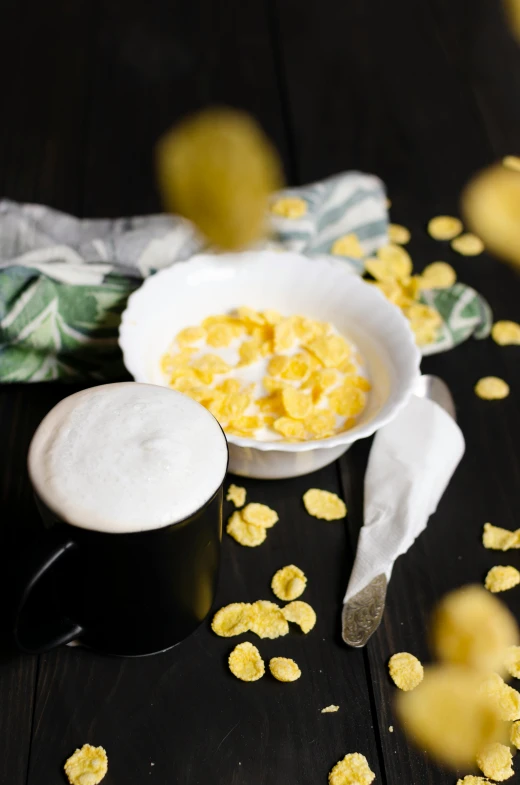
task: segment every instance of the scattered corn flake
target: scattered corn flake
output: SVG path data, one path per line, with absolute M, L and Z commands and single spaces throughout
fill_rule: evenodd
M 488 779 L 482 777 L 471 775 L 467 775 L 463 778 L 458 780 L 456 785 L 492 785 Z
M 272 376 L 280 376 L 285 369 L 288 365 L 290 361 L 289 357 L 282 355 L 275 355 L 270 361 L 268 365 L 267 372 Z
M 512 754 L 509 746 L 496 742 L 485 746 L 477 755 L 476 760 L 479 767 L 485 776 L 495 781 L 503 781 L 510 778 L 514 773 L 512 765 Z
M 206 337 L 206 343 L 210 346 L 216 348 L 229 346 L 236 336 L 236 334 L 231 325 L 227 324 L 216 324 L 208 329 Z
M 206 333 L 203 327 L 197 326 L 183 328 L 176 336 L 176 342 L 180 347 L 184 347 L 196 343 L 204 338 Z
M 484 244 L 480 238 L 473 234 L 469 233 L 465 233 L 451 241 L 451 248 L 458 253 L 465 256 L 474 256 L 478 255 L 484 251 Z
M 248 603 L 232 603 L 218 610 L 214 616 L 211 625 L 213 631 L 218 635 L 222 637 L 232 637 L 243 633 L 249 631 L 252 615 L 251 605 Z
M 300 678 L 301 674 L 301 670 L 297 664 L 293 659 L 282 657 L 275 657 L 270 659 L 269 666 L 270 672 L 278 681 L 285 682 L 293 682 Z
M 504 551 L 520 548 L 520 531 L 513 531 L 494 526 L 489 523 L 485 523 L 483 534 L 483 545 L 488 549 Z
M 268 376 L 263 378 L 263 384 L 268 393 L 273 393 L 284 390 L 288 385 L 286 381 L 279 379 L 273 378 Z M 281 399 L 279 396 L 277 399 L 278 409 L 281 414 L 282 410 Z
M 258 361 L 261 357 L 261 342 L 256 338 L 252 338 L 242 343 L 241 344 L 238 350 L 241 366 L 248 365 Z
M 492 701 L 480 691 L 481 675 L 465 667 L 440 665 L 425 668 L 424 680 L 415 690 L 398 693 L 396 706 L 403 728 L 413 739 L 418 746 L 440 761 L 455 768 L 473 765 L 478 752 L 487 744 L 503 737 L 503 727 Z
M 257 647 L 249 642 L 244 642 L 237 645 L 230 654 L 228 659 L 229 669 L 235 677 L 243 681 L 250 682 L 256 681 L 264 675 L 265 671 L 265 667 L 264 662 Z
M 303 496 L 303 502 L 306 509 L 309 514 L 315 517 L 329 521 L 338 520 L 345 517 L 347 513 L 346 505 L 336 494 L 331 492 L 314 488 L 310 488 Z
M 365 756 L 359 753 L 349 753 L 331 769 L 328 777 L 329 785 L 370 785 L 375 778 L 375 774 L 371 769 Z
M 513 688 L 507 685 L 499 674 L 493 673 L 488 676 L 482 683 L 481 689 L 494 703 L 498 714 L 501 720 L 506 721 L 511 721 L 520 719 L 520 693 Z
M 251 605 L 252 613 L 250 625 L 250 630 L 262 638 L 267 638 L 274 639 L 288 634 L 289 630 L 288 621 L 279 606 L 269 601 L 259 600 Z
M 388 729 L 390 733 L 393 733 L 394 732 L 394 728 L 391 724 Z
M 476 384 L 474 389 L 477 396 L 485 400 L 497 400 L 506 398 L 509 394 L 510 390 L 509 386 L 505 381 L 498 377 L 488 376 L 480 379 Z
M 300 420 L 296 420 L 289 417 L 282 416 L 274 421 L 272 428 L 284 436 L 289 439 L 304 439 L 306 434 L 305 428 L 303 424 Z
M 274 349 L 277 354 L 291 349 L 296 340 L 296 336 L 293 321 L 289 318 L 285 318 L 274 326 Z
M 512 723 L 510 730 L 510 742 L 515 748 L 520 749 L 520 721 L 516 721 Z
M 282 611 L 284 618 L 291 622 L 295 623 L 299 625 L 303 633 L 307 634 L 316 625 L 316 614 L 313 608 L 307 603 L 302 601 L 296 600 L 283 607 Z
M 520 679 L 520 646 L 516 645 L 512 645 L 507 648 L 505 652 L 504 663 L 506 669 L 509 674 L 514 677 Z
M 313 320 L 306 317 L 298 316 L 300 317 L 293 317 L 294 330 L 297 337 L 302 344 L 307 344 L 315 338 L 321 337 L 330 331 L 330 325 L 326 323 L 317 320 Z M 316 364 L 315 359 L 309 355 L 308 359 L 310 363 L 314 362 Z
M 407 307 L 403 308 L 403 313 L 409 321 L 418 346 L 422 346 L 436 341 L 438 331 L 442 324 L 442 319 L 437 310 L 427 305 L 420 303 L 414 303 Z
M 386 264 L 391 278 L 404 279 L 411 275 L 413 267 L 411 258 L 407 251 L 399 245 L 391 243 L 379 248 L 376 253 L 377 258 Z
M 410 239 L 411 235 L 409 230 L 405 227 L 398 224 L 390 223 L 388 229 L 388 233 L 389 239 L 392 244 L 404 245 L 408 243 Z
M 350 348 L 345 340 L 340 335 L 330 335 L 317 338 L 308 344 L 309 349 L 326 368 L 333 368 L 337 366 L 350 356 Z
M 236 393 L 240 392 L 241 388 L 240 382 L 237 379 L 229 378 L 224 380 L 219 384 L 215 388 L 216 390 L 225 394 Z
M 455 217 L 442 215 L 432 218 L 428 223 L 428 232 L 433 239 L 440 240 L 452 240 L 463 231 L 463 225 L 461 220 Z
M 302 570 L 296 566 L 291 564 L 279 569 L 274 575 L 272 579 L 271 586 L 273 593 L 280 599 L 284 601 L 289 601 L 297 599 L 304 591 L 306 587 L 307 579 Z
M 271 212 L 275 215 L 285 218 L 294 219 L 298 219 L 307 213 L 307 204 L 305 200 L 297 197 L 286 197 L 276 200 L 271 206 Z
M 495 566 L 490 569 L 486 576 L 485 582 L 485 586 L 491 593 L 496 593 L 508 590 L 514 587 L 520 583 L 520 573 L 514 566 Z
M 302 381 L 306 378 L 310 371 L 310 367 L 306 357 L 301 355 L 297 355 L 290 359 L 290 360 L 281 374 L 283 379 L 290 381 Z
M 423 271 L 420 277 L 420 289 L 443 288 L 448 288 L 455 284 L 457 278 L 456 273 L 452 266 L 445 262 L 437 261 L 426 266 Z
M 269 528 L 275 525 L 279 519 L 278 514 L 266 505 L 259 503 L 250 503 L 244 507 L 241 512 L 243 519 L 249 524 L 265 529 Z
M 287 415 L 293 419 L 301 420 L 306 418 L 310 414 L 313 407 L 312 398 L 306 392 L 302 392 L 292 387 L 286 387 L 282 392 L 282 404 Z
M 340 706 L 332 704 L 323 708 L 320 713 L 334 713 L 338 711 L 339 711 Z
M 494 323 L 491 332 L 492 337 L 495 342 L 501 346 L 510 345 L 520 345 L 520 324 L 507 320 L 501 320 Z
M 363 257 L 365 254 L 357 236 L 355 233 L 351 233 L 342 236 L 335 240 L 331 249 L 331 254 L 349 257 L 358 259 Z
M 405 652 L 393 654 L 388 663 L 390 676 L 398 688 L 405 691 L 413 690 L 419 685 L 423 678 L 424 674 L 424 670 L 420 661 L 412 654 Z
M 108 761 L 106 752 L 103 747 L 94 747 L 89 744 L 85 744 L 81 749 L 76 749 L 72 756 L 68 758 L 64 766 L 64 770 L 71 785 L 96 785 L 102 781 L 106 774 L 108 769 Z
M 503 158 L 502 161 L 503 166 L 514 171 L 520 172 L 520 157 L 512 155 L 508 155 Z
M 235 484 L 231 484 L 228 489 L 226 499 L 227 501 L 231 501 L 237 507 L 241 507 L 245 504 L 246 496 L 246 489 Z
M 355 417 L 361 413 L 365 406 L 366 400 L 363 390 L 356 386 L 347 379 L 340 387 L 333 390 L 328 395 L 328 400 L 331 408 L 336 414 L 346 417 Z
M 307 430 L 311 432 L 316 438 L 325 438 L 333 434 L 335 426 L 335 417 L 333 412 L 327 409 L 320 409 L 315 411 L 305 419 L 304 424 Z
M 232 537 L 240 544 L 247 547 L 255 547 L 260 545 L 266 540 L 266 532 L 265 528 L 248 523 L 243 518 L 241 512 L 237 510 L 231 516 L 228 520 L 226 531 Z
M 504 653 L 508 647 L 515 645 L 518 641 L 518 629 L 516 620 L 505 605 L 479 585 L 469 585 L 448 593 L 439 603 L 434 613 L 432 623 L 432 641 L 435 654 L 442 661 L 456 665 L 466 666 L 484 672 L 503 670 Z

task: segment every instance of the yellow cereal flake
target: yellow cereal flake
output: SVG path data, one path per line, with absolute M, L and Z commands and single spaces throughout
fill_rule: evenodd
M 295 334 L 302 345 L 305 345 L 316 338 L 321 337 L 330 332 L 331 326 L 327 323 L 321 322 L 317 320 L 313 320 L 306 317 L 292 317 Z M 314 360 L 311 356 L 307 356 L 310 364 Z
M 355 417 L 361 413 L 364 408 L 366 403 L 366 399 L 363 391 L 348 379 L 347 379 L 343 385 L 329 393 L 328 398 L 331 409 L 338 415 L 346 417 Z
M 408 243 L 410 239 L 411 235 L 409 230 L 405 227 L 401 225 L 390 223 L 388 229 L 388 233 L 389 239 L 392 244 L 404 245 Z
M 280 376 L 287 367 L 289 365 L 290 359 L 289 357 L 282 355 L 275 355 L 270 361 L 267 368 L 268 372 L 271 376 Z
M 421 662 L 412 654 L 405 652 L 393 654 L 388 663 L 390 676 L 398 688 L 404 691 L 413 690 L 419 685 L 423 678 L 424 672 Z
M 501 346 L 510 345 L 520 345 L 520 324 L 507 320 L 496 321 L 492 328 L 491 334 L 494 341 Z
M 296 341 L 296 336 L 293 321 L 289 318 L 285 318 L 274 326 L 274 349 L 275 353 L 281 353 L 292 348 L 292 347 Z
M 240 382 L 237 379 L 230 378 L 223 380 L 220 384 L 215 387 L 216 390 L 225 394 L 236 393 L 240 392 L 241 388 Z
M 520 583 L 520 573 L 514 566 L 495 566 L 490 569 L 486 576 L 485 582 L 485 586 L 491 593 L 496 593 L 508 590 L 514 587 Z
M 466 775 L 465 777 L 458 780 L 456 785 L 491 785 L 489 780 L 485 778 L 477 776 L 471 775 Z
M 267 376 L 263 380 L 263 385 L 268 393 L 275 393 L 284 389 L 289 385 L 283 380 Z M 277 397 L 277 404 L 279 412 L 282 413 L 281 397 Z
M 314 339 L 308 345 L 309 349 L 326 368 L 333 368 L 337 366 L 350 356 L 350 348 L 344 339 L 338 335 L 330 335 Z
M 241 507 L 245 504 L 246 496 L 246 489 L 242 487 L 238 486 L 234 484 L 230 484 L 227 492 L 226 499 L 228 501 L 232 501 L 236 507 Z
M 340 706 L 332 704 L 323 708 L 320 713 L 334 713 L 338 711 L 339 711 Z
M 332 411 L 325 409 L 320 409 L 315 411 L 305 419 L 304 424 L 307 430 L 313 434 L 317 438 L 325 438 L 333 434 L 335 426 L 335 417 Z
M 418 346 L 426 345 L 435 342 L 440 328 L 442 324 L 442 319 L 439 313 L 433 307 L 419 303 L 414 303 L 407 307 L 403 308 L 403 313 L 409 321 Z
M 499 717 L 504 721 L 511 721 L 520 719 L 520 693 L 506 684 L 499 674 L 493 673 L 488 676 L 483 682 L 481 688 L 485 695 L 487 695 L 494 704 Z
M 303 496 L 303 502 L 306 509 L 309 514 L 315 517 L 329 521 L 338 520 L 345 517 L 347 513 L 346 504 L 334 493 L 318 489 L 310 488 Z
M 255 547 L 261 545 L 266 538 L 266 532 L 265 528 L 248 523 L 244 520 L 240 511 L 235 511 L 231 516 L 228 521 L 226 529 L 227 533 L 232 537 L 240 544 L 247 547 Z
M 249 631 L 252 616 L 251 605 L 248 603 L 232 603 L 218 610 L 214 616 L 211 624 L 213 632 L 222 637 L 232 637 L 243 633 Z
M 516 721 L 512 723 L 510 730 L 510 742 L 516 749 L 520 749 L 520 721 Z
M 503 380 L 497 377 L 489 376 L 480 379 L 475 386 L 475 392 L 478 397 L 485 400 L 497 400 L 506 398 L 509 394 L 510 390 L 509 385 Z
M 375 774 L 371 769 L 365 756 L 359 753 L 349 753 L 331 769 L 328 777 L 329 785 L 370 785 L 375 778 Z
M 250 630 L 261 638 L 265 638 L 274 639 L 288 634 L 289 630 L 288 620 L 286 619 L 282 609 L 277 605 L 269 601 L 259 600 L 252 604 L 251 609 L 252 613 L 250 625 Z
M 261 344 L 259 340 L 255 338 L 251 338 L 240 345 L 239 349 L 240 365 L 242 366 L 249 365 L 261 359 Z
M 494 550 L 507 551 L 511 549 L 516 549 L 520 548 L 520 530 L 513 531 L 494 526 L 489 523 L 484 523 L 483 542 L 484 547 Z
M 509 674 L 514 677 L 520 679 L 520 646 L 512 645 L 507 648 L 505 652 L 504 663 L 506 669 Z
M 503 166 L 514 171 L 520 172 L 520 157 L 512 155 L 507 156 L 503 157 L 502 162 Z
M 473 234 L 469 233 L 465 233 L 451 241 L 451 248 L 463 256 L 474 256 L 478 255 L 484 251 L 484 244 L 480 238 Z
M 225 373 L 230 370 L 230 366 L 221 358 L 217 355 L 213 354 L 207 354 L 193 360 L 192 366 L 197 372 L 203 382 L 208 383 L 212 381 L 213 375 Z
M 502 738 L 503 728 L 492 700 L 480 690 L 481 675 L 464 667 L 440 665 L 426 668 L 423 681 L 415 690 L 399 693 L 396 705 L 397 712 L 404 729 L 421 749 L 426 751 L 441 762 L 456 768 L 474 765 L 477 754 L 487 744 Z
M 358 259 L 364 257 L 364 252 L 357 236 L 355 233 L 350 233 L 342 236 L 335 240 L 331 249 L 331 254 L 334 255 L 344 256 Z
M 256 681 L 264 675 L 265 671 L 265 667 L 264 662 L 257 648 L 249 642 L 244 642 L 237 645 L 230 654 L 228 660 L 229 669 L 234 676 L 239 679 L 246 682 L 251 682 Z
M 206 337 L 206 343 L 210 346 L 216 348 L 225 347 L 230 345 L 236 336 L 236 334 L 232 326 L 228 324 L 216 324 L 208 329 Z
M 295 439 L 297 440 L 304 439 L 306 434 L 305 428 L 303 424 L 300 420 L 296 420 L 289 417 L 282 416 L 274 421 L 272 428 L 289 439 Z
M 379 248 L 376 253 L 377 259 L 386 264 L 386 272 L 383 280 L 391 278 L 404 279 L 411 275 L 413 267 L 411 258 L 407 251 L 399 245 L 391 243 Z
M 293 419 L 305 419 L 311 412 L 313 405 L 311 397 L 306 392 L 302 392 L 292 387 L 288 387 L 282 390 L 282 403 L 286 414 Z
M 435 654 L 442 661 L 456 665 L 465 666 L 484 672 L 502 671 L 504 666 L 504 653 L 507 648 L 518 643 L 518 628 L 515 619 L 505 605 L 479 585 L 469 585 L 448 593 L 439 603 L 434 613 L 432 622 L 432 641 Z
M 431 219 L 428 224 L 428 232 L 433 239 L 440 240 L 452 240 L 463 231 L 463 225 L 459 218 L 442 215 Z
M 281 374 L 282 378 L 289 381 L 303 381 L 309 373 L 310 369 L 309 363 L 306 357 L 302 355 L 297 355 L 290 359 Z
M 281 314 L 277 311 L 273 309 L 267 309 L 262 312 L 262 315 L 266 323 L 273 326 L 279 323 L 283 318 Z
M 261 425 L 261 419 L 257 416 L 240 416 L 229 423 L 226 430 L 235 432 L 239 435 L 251 436 Z
M 444 288 L 448 288 L 455 284 L 457 278 L 456 273 L 452 266 L 445 262 L 437 261 L 426 266 L 423 271 L 420 277 L 420 289 Z
M 176 341 L 179 346 L 182 347 L 191 345 L 200 341 L 205 338 L 205 330 L 201 327 L 196 326 L 192 327 L 188 327 L 181 330 L 176 336 Z
M 297 197 L 287 197 L 276 200 L 271 206 L 271 212 L 275 215 L 285 218 L 293 219 L 297 219 L 305 215 L 307 211 L 307 204 L 305 200 Z
M 304 591 L 306 587 L 307 579 L 302 570 L 296 566 L 291 564 L 280 569 L 275 573 L 272 579 L 271 586 L 273 593 L 280 599 L 284 601 L 289 601 L 297 599 Z
M 265 529 L 274 526 L 279 519 L 277 513 L 266 505 L 259 503 L 249 503 L 241 512 L 243 519 L 249 524 Z
M 274 678 L 282 682 L 290 682 L 295 681 L 301 677 L 301 671 L 297 664 L 293 659 L 282 657 L 273 657 L 269 663 L 269 669 Z
M 477 764 L 486 777 L 498 782 L 506 780 L 513 776 L 514 772 L 512 765 L 512 754 L 509 746 L 496 742 L 485 746 L 478 754 L 476 758 Z
M 64 765 L 64 770 L 71 785 L 98 785 L 106 775 L 108 768 L 108 761 L 106 752 L 103 747 L 94 747 L 89 744 L 85 744 L 81 749 L 77 749 Z
M 316 625 L 316 614 L 312 607 L 307 603 L 302 601 L 296 600 L 283 607 L 282 611 L 284 618 L 291 622 L 295 623 L 299 625 L 303 633 L 307 634 Z

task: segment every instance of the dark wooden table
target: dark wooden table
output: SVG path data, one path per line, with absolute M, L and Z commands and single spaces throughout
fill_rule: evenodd
M 487 296 L 498 319 L 520 317 L 520 278 L 485 255 L 466 259 L 441 250 L 424 232 L 431 215 L 456 212 L 461 188 L 473 171 L 507 153 L 520 153 L 520 57 L 495 0 L 285 0 L 207 0 L 46 0 L 3 0 L 0 36 L 3 111 L 0 123 L 0 192 L 13 199 L 42 202 L 83 216 L 113 216 L 157 211 L 160 206 L 153 182 L 152 145 L 160 133 L 188 110 L 223 101 L 256 114 L 281 151 L 290 183 L 303 183 L 353 167 L 378 174 L 386 181 L 393 202 L 392 219 L 412 228 L 411 252 L 418 267 L 440 257 L 455 265 L 460 278 Z M 106 746 L 111 763 L 106 785 L 208 785 L 320 785 L 335 762 L 353 750 L 367 755 L 379 783 L 444 784 L 455 780 L 410 746 L 392 715 L 394 688 L 387 675 L 386 661 L 394 651 L 409 650 L 428 661 L 427 622 L 431 606 L 448 588 L 479 580 L 494 563 L 520 564 L 519 554 L 496 555 L 479 545 L 484 521 L 513 528 L 519 525 L 520 349 L 471 340 L 455 350 L 423 362 L 425 371 L 441 374 L 452 388 L 467 443 L 466 455 L 426 532 L 395 566 L 383 624 L 365 650 L 348 650 L 339 639 L 339 612 L 362 519 L 362 487 L 369 442 L 358 443 L 341 461 L 310 477 L 280 482 L 245 481 L 250 499 L 271 503 L 282 519 L 261 548 L 249 551 L 225 537 L 218 605 L 269 597 L 270 576 L 279 565 L 294 562 L 304 569 L 310 580 L 305 597 L 317 610 L 318 622 L 312 634 L 262 642 L 263 657 L 282 654 L 296 658 L 304 675 L 295 685 L 282 685 L 269 678 L 243 685 L 225 670 L 229 641 L 214 637 L 207 623 L 175 650 L 146 660 L 117 660 L 65 648 L 39 657 L 21 656 L 10 649 L 7 628 L 13 557 L 29 543 L 39 526 L 24 467 L 28 443 L 41 417 L 71 389 L 60 384 L 3 386 L 0 390 L 1 583 L 5 624 L 0 663 L 0 782 L 4 785 L 57 785 L 64 782 L 61 765 L 70 753 L 85 742 Z M 320 522 L 305 515 L 300 496 L 311 485 L 343 493 L 350 511 L 346 524 Z M 513 394 L 505 401 L 490 404 L 474 397 L 473 382 L 491 373 L 509 380 Z M 519 612 L 519 589 L 507 593 L 505 601 Z M 340 704 L 340 712 L 321 716 L 320 709 L 330 703 Z

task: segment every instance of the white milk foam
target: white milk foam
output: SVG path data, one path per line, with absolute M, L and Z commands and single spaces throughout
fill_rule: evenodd
M 181 520 L 198 510 L 218 489 L 224 478 L 227 465 L 227 444 L 221 428 L 209 412 L 193 400 L 177 392 L 158 386 L 130 382 L 99 386 L 73 395 L 60 402 L 42 421 L 33 439 L 29 453 L 29 472 L 36 491 L 51 510 L 73 525 L 102 532 L 125 533 L 155 529 Z

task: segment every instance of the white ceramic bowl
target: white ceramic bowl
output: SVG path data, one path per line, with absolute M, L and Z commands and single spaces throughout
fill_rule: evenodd
M 330 322 L 343 334 L 353 340 L 363 356 L 372 387 L 367 406 L 355 426 L 349 431 L 324 439 L 305 442 L 262 441 L 229 435 L 230 471 L 243 476 L 272 479 L 302 475 L 320 468 L 338 458 L 356 440 L 370 435 L 394 417 L 407 401 L 419 372 L 420 356 L 408 323 L 397 308 L 388 302 L 378 290 L 350 272 L 341 260 L 309 259 L 298 254 L 264 251 L 214 256 L 200 255 L 164 270 L 147 279 L 130 297 L 122 319 L 119 338 L 126 367 L 137 382 L 164 384 L 159 359 L 169 347 L 174 336 L 183 327 L 196 324 L 209 315 L 227 312 L 240 305 L 247 305 L 255 309 L 276 309 L 285 315 L 298 314 Z

